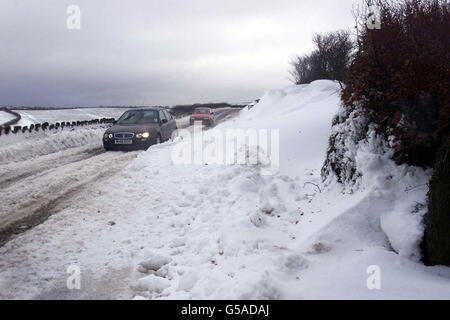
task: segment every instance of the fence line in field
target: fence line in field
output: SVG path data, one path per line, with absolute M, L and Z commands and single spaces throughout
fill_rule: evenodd
M 4 135 L 17 134 L 29 132 L 49 131 L 61 129 L 67 127 L 67 128 L 85 126 L 95 125 L 102 124 L 111 124 L 116 120 L 113 118 L 102 118 L 100 119 L 89 120 L 79 121 L 73 121 L 57 122 L 53 124 L 49 124 L 48 122 L 33 124 L 29 126 L 16 126 L 6 125 L 0 126 L 0 136 Z
M 0 111 L 3 111 L 10 114 L 14 116 L 14 119 L 13 119 L 2 124 L 0 124 L 0 129 L 3 127 L 11 126 L 17 123 L 21 120 L 21 115 L 18 113 L 12 110 L 10 110 L 6 108 L 0 108 Z

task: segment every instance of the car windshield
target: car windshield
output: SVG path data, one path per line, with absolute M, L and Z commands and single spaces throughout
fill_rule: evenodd
M 154 110 L 144 111 L 140 110 L 142 111 L 128 111 L 123 114 L 119 119 L 116 124 L 123 125 L 148 124 L 153 123 L 158 123 L 159 119 L 158 116 L 158 112 Z
M 194 114 L 210 114 L 210 110 L 208 109 L 195 109 L 194 112 Z

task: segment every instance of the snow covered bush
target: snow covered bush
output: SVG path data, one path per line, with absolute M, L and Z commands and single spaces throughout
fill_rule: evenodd
M 356 153 L 359 144 L 366 136 L 369 124 L 368 118 L 364 116 L 363 108 L 359 107 L 351 111 L 345 107 L 341 107 L 338 113 L 333 120 L 332 131 L 329 141 L 329 145 L 326 158 L 325 163 L 322 169 L 322 177 L 324 181 L 329 180 L 335 177 L 337 181 L 348 185 L 352 185 L 356 183 L 361 174 L 357 169 L 355 161 Z
M 430 170 L 424 170 L 418 167 L 406 165 L 397 165 L 393 159 L 392 139 L 387 139 L 377 131 L 377 127 L 364 112 L 362 108 L 356 108 L 349 113 L 345 108 L 341 108 L 333 123 L 332 134 L 325 164 L 322 169 L 322 177 L 326 185 L 332 185 L 336 182 L 342 183 L 343 189 L 346 193 L 361 193 L 366 194 L 366 198 L 358 205 L 362 207 L 354 212 L 361 216 L 357 218 L 362 220 L 364 216 L 373 221 L 373 227 L 379 224 L 379 230 L 384 236 L 392 250 L 401 256 L 416 261 L 421 259 L 420 245 L 424 230 L 423 217 L 426 211 L 426 185 L 430 177 Z
M 380 157 L 386 164 L 393 160 L 403 170 L 414 170 L 414 165 L 426 169 L 434 166 L 445 174 L 437 151 L 449 137 L 450 129 L 450 103 L 448 98 L 449 76 L 447 67 L 450 56 L 450 41 L 447 34 L 450 27 L 450 8 L 447 1 L 437 0 L 404 0 L 397 2 L 377 0 L 372 3 L 380 9 L 381 29 L 370 29 L 366 23 L 367 16 L 357 16 L 357 51 L 348 70 L 346 86 L 342 93 L 343 107 L 334 122 L 326 160 L 322 172 L 323 181 L 330 181 L 334 177 L 352 191 L 354 186 L 364 186 L 367 179 L 365 169 L 376 164 L 375 157 Z M 448 215 L 440 212 L 443 207 L 447 208 L 445 198 L 440 190 L 446 190 L 446 176 L 434 177 L 435 189 L 430 192 L 429 207 L 432 217 L 426 220 L 429 224 L 424 246 L 426 256 L 441 256 L 437 263 L 449 263 L 447 258 L 442 259 L 442 252 L 447 252 L 450 241 L 446 235 L 449 231 L 442 233 L 432 226 L 447 225 Z M 412 228 L 396 233 L 392 231 L 392 225 L 404 219 L 385 218 L 381 225 L 395 251 L 406 250 L 416 257 L 420 255 L 417 251 L 417 242 L 424 228 L 421 218 L 425 213 L 423 200 L 420 200 L 416 209 L 408 209 L 409 215 L 404 215 L 405 220 L 414 217 L 418 220 L 408 225 Z M 367 159 L 358 163 L 358 158 L 364 147 L 373 160 Z M 425 173 L 420 180 L 422 185 L 427 185 L 430 176 Z M 405 236 L 415 240 L 405 242 L 399 238 Z M 395 175 L 389 175 L 391 182 L 395 179 Z
M 358 22 L 358 49 L 348 71 L 346 87 L 343 91 L 342 99 L 346 107 L 351 110 L 361 107 L 371 112 L 380 132 L 385 133 L 386 138 L 393 134 L 397 140 L 394 157 L 398 164 L 406 163 L 423 167 L 433 167 L 436 152 L 445 137 L 449 134 L 450 114 L 450 103 L 448 97 L 449 80 L 448 63 L 450 56 L 450 41 L 447 33 L 450 28 L 450 8 L 447 1 L 439 0 L 404 0 L 396 2 L 381 0 L 377 0 L 372 3 L 380 9 L 381 29 L 368 29 L 365 16 L 360 16 Z

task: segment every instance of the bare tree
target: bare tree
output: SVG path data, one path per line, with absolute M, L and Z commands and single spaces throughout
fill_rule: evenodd
M 341 82 L 345 82 L 346 74 L 346 70 L 352 58 L 353 47 L 353 43 L 350 36 L 350 32 L 346 31 L 337 31 L 323 35 L 317 33 L 313 38 L 316 48 L 310 55 L 295 56 L 290 63 L 292 68 L 290 74 L 294 83 L 299 84 L 308 83 L 315 80 L 324 79 L 337 80 Z

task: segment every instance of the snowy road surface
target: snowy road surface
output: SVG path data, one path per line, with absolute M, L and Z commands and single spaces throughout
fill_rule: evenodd
M 238 108 L 233 108 L 227 107 L 225 108 L 220 108 L 214 109 L 215 120 L 215 124 L 220 124 L 220 123 L 228 120 L 236 116 L 236 114 L 242 109 Z M 189 127 L 190 125 L 189 120 L 190 116 L 188 115 L 177 119 L 177 125 L 180 129 Z
M 97 183 L 101 183 L 123 169 L 140 152 L 132 152 L 128 153 L 114 152 L 105 153 L 101 144 L 101 138 L 104 128 L 92 130 L 87 129 L 75 131 L 66 130 L 61 133 L 54 134 L 48 133 L 39 133 L 27 135 L 25 140 L 21 140 L 24 136 L 17 136 L 5 137 L 0 146 L 0 158 L 4 164 L 0 166 L 0 197 L 1 201 L 0 210 L 0 247 L 12 237 L 41 223 L 68 203 L 76 194 L 85 192 L 87 187 Z M 237 113 L 238 109 L 225 108 L 217 111 L 217 119 L 218 123 Z M 190 125 L 179 120 L 178 125 L 182 128 Z M 82 140 L 70 146 L 78 138 Z M 68 141 L 63 139 L 73 139 Z
M 122 153 L 105 153 L 102 147 L 90 147 L 79 147 L 21 162 L 8 164 L 0 167 L 0 197 L 2 201 L 0 209 L 0 245 L 4 243 L 11 235 L 30 228 L 42 222 L 50 215 L 60 210 L 73 197 L 78 193 L 85 192 L 86 185 L 101 184 L 103 180 L 108 178 L 120 171 L 129 161 L 137 156 L 138 152 Z
M 72 219 L 77 219 L 83 208 L 102 194 L 104 185 L 114 185 L 114 175 L 120 175 L 124 167 L 141 152 L 104 152 L 100 141 L 105 128 L 95 129 L 62 130 L 56 133 L 47 132 L 5 137 L 0 143 L 0 246 L 9 241 L 19 243 L 26 246 L 32 243 L 46 242 L 48 234 L 40 236 L 30 243 L 24 242 L 28 234 L 40 233 L 41 223 L 45 225 L 54 219 L 62 222 L 62 226 L 70 225 Z M 98 281 L 94 278 L 88 281 L 96 284 L 81 292 L 67 291 L 66 285 L 52 289 L 45 293 L 35 293 L 35 298 L 121 298 L 111 288 L 121 279 L 127 279 L 130 273 L 129 266 L 122 271 L 113 270 L 113 278 Z M 238 109 L 225 108 L 216 112 L 218 123 L 236 115 Z M 120 194 L 126 192 L 128 187 L 121 182 L 114 186 Z M 99 203 L 95 213 L 102 216 L 105 212 L 105 204 Z M 1 251 L 0 270 L 4 267 L 4 255 Z M 0 277 L 0 285 L 2 289 L 11 284 L 2 283 L 3 277 Z M 24 254 L 22 258 L 31 261 L 33 255 Z M 12 298 L 4 295 L 1 289 L 0 298 Z M 178 126 L 186 127 L 182 120 Z M 121 281 L 120 288 L 127 286 Z M 64 250 L 72 251 L 63 245 Z M 107 222 L 107 230 L 111 222 Z
M 106 118 L 119 118 L 125 111 L 131 108 L 81 108 L 79 109 L 53 109 L 47 110 L 16 110 L 21 116 L 21 120 L 15 125 L 28 126 L 32 124 L 48 122 L 49 123 L 53 123 L 65 121 L 79 121 Z M 218 120 L 227 115 L 235 112 L 240 109 L 232 108 L 222 108 L 220 109 L 216 109 Z M 6 112 L 0 111 L 0 125 L 4 122 L 14 119 L 14 117 Z
M 151 147 L 131 160 L 125 159 L 117 164 L 122 169 L 102 180 L 93 179 L 83 187 L 83 191 L 74 193 L 49 219 L 0 246 L 0 299 L 237 299 L 448 299 L 450 295 L 450 269 L 443 267 L 425 267 L 418 260 L 418 241 L 421 235 L 423 209 L 417 204 L 426 202 L 426 189 L 410 187 L 424 185 L 431 173 L 415 167 L 397 166 L 385 155 L 377 152 L 375 141 L 364 141 L 354 149 L 361 173 L 359 186 L 345 188 L 334 181 L 322 183 L 320 169 L 325 158 L 332 119 L 339 109 L 339 84 L 328 81 L 318 81 L 306 86 L 292 86 L 268 92 L 252 110 L 242 110 L 238 116 L 218 126 L 216 133 L 222 133 L 229 129 L 279 129 L 280 168 L 272 176 L 261 175 L 261 169 L 267 164 L 237 165 L 216 164 L 205 158 L 199 164 L 174 164 L 172 151 L 182 143 L 180 139 Z M 115 166 L 115 159 L 91 150 L 95 154 L 87 159 L 63 165 L 62 176 L 70 179 L 73 169 L 87 172 L 102 171 Z M 69 266 L 80 269 L 80 289 L 70 290 L 67 285 Z M 43 178 L 41 188 L 52 179 L 44 172 L 34 174 Z M 7 189 L 16 183 L 12 175 L 3 182 Z M 51 191 L 63 192 L 64 185 L 57 185 Z M 380 276 L 379 282 L 371 282 L 371 276 Z M 369 270 L 379 270 L 377 275 L 368 274 Z M 79 173 L 82 180 L 92 176 Z M 25 199 L 34 198 L 23 192 Z M 11 158 L 3 155 L 3 162 Z

